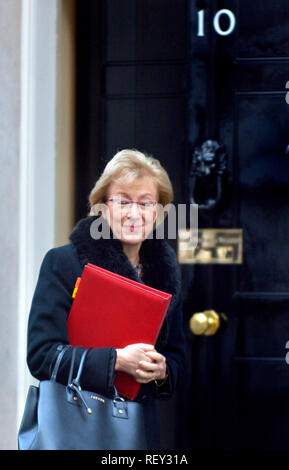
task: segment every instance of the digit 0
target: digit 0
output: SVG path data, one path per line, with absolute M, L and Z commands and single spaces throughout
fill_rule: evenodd
M 221 36 L 225 36 L 229 35 L 233 32 L 235 28 L 236 22 L 235 16 L 233 12 L 227 9 L 224 9 L 220 10 L 215 14 L 213 22 L 215 31 Z M 225 31 L 221 29 L 220 24 L 220 17 L 223 15 L 227 15 L 229 20 L 229 26 L 227 30 Z

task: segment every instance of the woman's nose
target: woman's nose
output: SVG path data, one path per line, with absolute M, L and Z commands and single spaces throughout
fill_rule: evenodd
M 137 203 L 136 202 L 132 202 L 134 203 L 131 203 L 130 208 L 129 206 L 128 212 L 127 214 L 131 216 L 139 216 L 140 214 L 140 209 Z

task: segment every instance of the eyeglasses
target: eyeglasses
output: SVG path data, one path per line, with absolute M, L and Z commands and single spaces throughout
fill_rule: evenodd
M 133 204 L 137 204 L 138 208 L 143 211 L 148 211 L 152 210 L 157 203 L 158 202 L 154 200 L 134 201 L 116 197 L 111 197 L 113 198 L 107 198 L 107 201 L 111 201 L 114 205 L 124 211 L 129 210 L 132 208 Z

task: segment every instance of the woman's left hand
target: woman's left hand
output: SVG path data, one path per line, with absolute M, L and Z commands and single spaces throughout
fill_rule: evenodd
M 158 380 L 163 380 L 166 375 L 166 357 L 154 350 L 152 351 L 146 351 L 146 355 L 153 362 L 145 361 L 143 360 L 139 362 L 139 367 L 136 371 L 136 381 L 139 383 L 147 383 L 151 381 Z

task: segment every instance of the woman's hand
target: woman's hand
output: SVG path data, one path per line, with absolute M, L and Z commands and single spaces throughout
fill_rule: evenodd
M 122 371 L 131 374 L 137 382 L 142 384 L 157 380 L 163 380 L 166 375 L 166 358 L 155 350 L 153 345 L 139 343 L 130 345 L 122 349 L 116 349 L 117 357 L 115 367 L 115 371 Z
M 146 359 L 139 362 L 139 366 L 136 372 L 136 381 L 139 383 L 147 383 L 153 380 L 163 380 L 166 376 L 166 369 L 167 371 L 166 363 L 166 359 L 163 355 L 159 353 L 155 350 L 150 350 L 146 352 Z
M 116 349 L 117 355 L 115 366 L 115 370 L 125 372 L 132 375 L 137 381 L 138 376 L 136 373 L 136 371 L 139 367 L 140 362 L 144 361 L 146 363 L 153 363 L 153 359 L 151 359 L 146 353 L 154 351 L 154 346 L 148 344 L 138 343 L 136 344 L 129 345 L 124 348 L 120 349 Z

